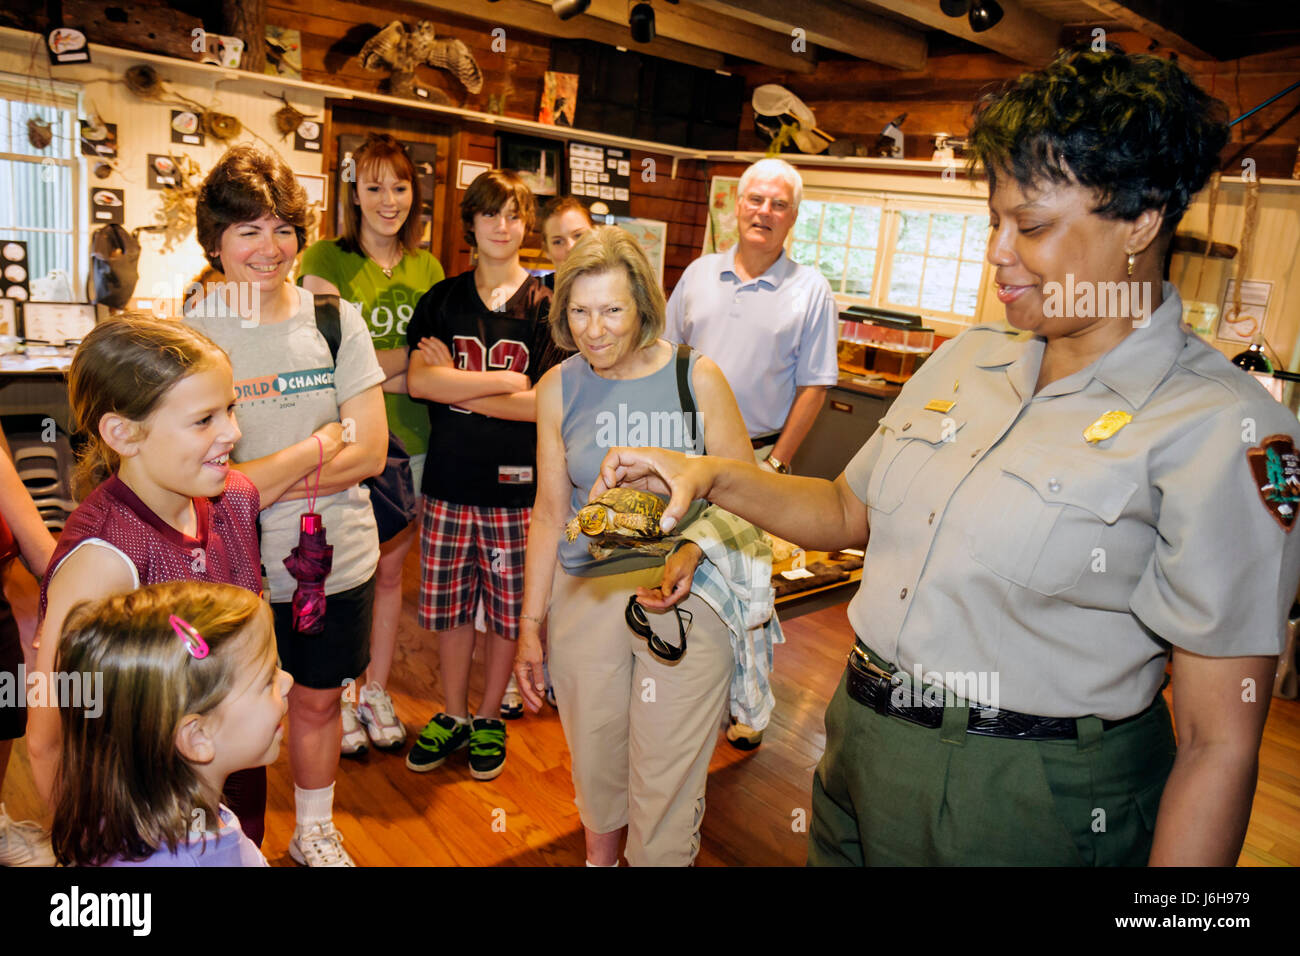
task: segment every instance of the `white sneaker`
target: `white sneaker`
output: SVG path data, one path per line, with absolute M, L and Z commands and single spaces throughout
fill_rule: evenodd
M 376 748 L 387 750 L 399 748 L 404 744 L 407 735 L 405 726 L 395 715 L 393 704 L 390 696 L 383 687 L 373 680 L 361 690 L 359 703 L 356 710 L 356 715 Z
M 365 754 L 368 749 L 367 735 L 359 721 L 356 709 L 352 703 L 345 698 L 341 705 L 342 727 L 341 754 L 345 756 L 359 756 Z
M 508 685 L 503 695 L 500 706 L 500 718 L 506 720 L 511 720 L 521 718 L 524 712 L 524 703 L 523 698 L 519 690 L 516 678 L 512 672 Z
M 331 822 L 314 824 L 305 831 L 297 828 L 289 847 L 290 856 L 296 862 L 307 867 L 355 867 L 354 861 L 342 846 L 343 838 Z
M 4 805 L 0 803 L 0 866 L 18 867 L 55 866 L 56 862 L 51 846 L 48 832 L 35 821 L 14 821 L 7 814 Z

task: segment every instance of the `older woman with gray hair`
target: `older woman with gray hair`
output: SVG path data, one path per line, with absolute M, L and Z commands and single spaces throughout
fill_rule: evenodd
M 627 828 L 626 858 L 631 865 L 689 865 L 698 851 L 708 766 L 726 705 L 734 662 L 727 623 L 691 589 L 704 553 L 689 541 L 666 554 L 619 547 L 604 550 L 585 534 L 562 539 L 566 524 L 585 506 L 603 456 L 613 445 L 646 443 L 685 452 L 706 443 L 711 453 L 737 460 L 753 460 L 742 420 L 724 376 L 711 360 L 662 339 L 665 302 L 647 258 L 631 236 L 617 227 L 601 227 L 581 238 L 558 272 L 550 319 L 556 343 L 577 353 L 546 374 L 537 386 L 538 427 L 537 490 L 526 553 L 525 590 L 515 676 L 530 708 L 539 708 L 543 684 L 540 627 L 549 614 L 549 662 L 561 719 L 572 757 L 576 801 L 585 830 L 588 865 L 616 866 L 623 828 Z M 704 509 L 702 501 L 691 508 L 688 523 Z

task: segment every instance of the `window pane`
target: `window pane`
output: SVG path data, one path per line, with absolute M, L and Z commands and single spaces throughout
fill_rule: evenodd
M 985 257 L 989 235 L 989 220 L 986 215 L 972 216 L 967 217 L 966 233 L 961 257 L 969 260 L 982 261 Z
M 919 300 L 923 258 L 915 255 L 896 254 L 893 258 L 889 294 L 889 300 L 893 303 L 903 305 L 917 305 Z
M 959 314 L 973 317 L 976 312 L 979 290 L 980 279 L 982 272 L 982 264 L 963 262 L 960 267 L 958 277 L 956 299 L 952 310 Z
M 921 300 L 922 307 L 946 312 L 951 310 L 957 275 L 958 261 L 949 259 L 929 258 L 926 263 Z
M 824 218 L 821 236 L 822 243 L 833 243 L 844 244 L 848 242 L 849 226 L 851 211 L 851 207 L 845 204 L 831 203 L 825 206 Z
M 851 240 L 852 245 L 874 249 L 878 245 L 881 214 L 880 208 L 872 206 L 853 207 L 853 214 Z
M 811 242 L 805 242 L 795 241 L 792 244 L 790 253 L 792 260 L 800 264 L 807 265 L 816 265 L 816 244 Z
M 931 220 L 931 231 L 928 251 L 930 255 L 959 258 L 962 240 L 962 229 L 964 216 L 952 214 L 935 214 Z
M 849 249 L 844 293 L 867 296 L 871 294 L 876 255 L 873 250 L 857 249 Z
M 818 235 L 823 203 L 805 199 L 801 203 L 793 232 L 795 240 L 810 240 L 815 241 Z
M 827 278 L 833 289 L 838 291 L 840 287 L 840 281 L 844 275 L 845 267 L 846 248 L 842 246 L 822 246 L 819 253 L 817 265 L 822 274 Z
M 72 204 L 70 200 L 71 170 L 67 167 L 20 161 L 0 161 L 0 195 L 7 201 L 9 196 L 13 197 L 13 205 L 0 219 L 0 226 L 53 228 L 71 230 Z
M 897 246 L 898 251 L 907 252 L 924 252 L 926 247 L 926 241 L 929 218 L 929 213 L 922 213 L 903 211 L 900 215 L 900 225 Z

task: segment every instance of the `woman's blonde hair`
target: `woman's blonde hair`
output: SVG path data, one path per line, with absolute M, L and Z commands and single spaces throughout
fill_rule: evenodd
M 599 274 L 620 269 L 625 270 L 640 322 L 640 333 L 636 347 L 644 348 L 657 340 L 665 329 L 666 299 L 645 253 L 631 235 L 617 226 L 597 226 L 587 233 L 577 242 L 557 272 L 555 286 L 549 313 L 552 336 L 558 346 L 569 351 L 578 350 L 568 324 L 568 309 L 574 281 L 582 276 Z
M 98 425 L 105 414 L 116 414 L 139 424 L 145 420 L 177 382 L 193 373 L 230 363 L 224 351 L 203 334 L 176 320 L 161 320 L 136 313 L 97 324 L 87 335 L 75 352 L 68 375 L 68 391 L 73 425 L 86 439 L 74 476 L 74 495 L 80 500 L 120 468 L 120 458 L 101 438 Z
M 270 608 L 253 592 L 227 584 L 179 581 L 151 585 L 93 603 L 79 603 L 67 617 L 57 655 L 56 674 L 103 675 L 94 714 L 83 705 L 61 707 L 62 751 L 55 787 L 55 814 L 50 836 L 56 857 L 63 865 L 99 865 L 114 859 L 142 860 L 164 846 L 173 852 L 186 841 L 197 809 L 215 824 L 219 809 L 205 793 L 197 773 L 176 749 L 176 733 L 185 715 L 210 713 L 231 691 L 241 662 L 262 653 L 274 634 Z M 174 613 L 200 632 L 210 649 L 207 657 L 196 660 L 168 621 Z M 249 649 L 239 639 L 261 617 L 264 647 Z

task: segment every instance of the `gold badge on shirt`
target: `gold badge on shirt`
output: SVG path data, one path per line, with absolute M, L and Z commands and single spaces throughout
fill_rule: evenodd
M 924 407 L 925 410 L 935 411 L 941 413 L 947 413 L 956 405 L 955 401 L 950 401 L 935 399 L 928 402 Z
M 1105 413 L 1083 431 L 1083 436 L 1088 443 L 1096 443 L 1110 438 L 1132 421 L 1132 414 L 1121 410 L 1113 410 Z

